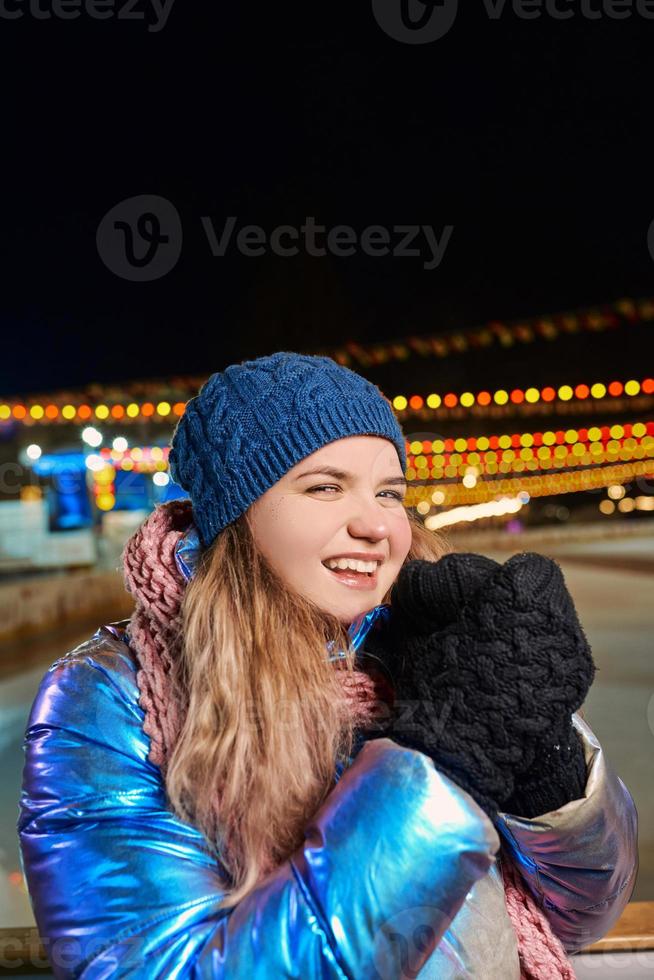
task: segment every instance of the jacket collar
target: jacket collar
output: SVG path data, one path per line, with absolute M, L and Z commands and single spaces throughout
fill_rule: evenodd
M 351 644 L 361 657 L 363 644 L 368 633 L 374 628 L 378 628 L 388 620 L 391 608 L 389 604 L 380 604 L 361 614 L 348 626 L 348 634 Z M 329 641 L 327 647 L 329 654 L 329 660 L 343 659 L 346 654 L 343 650 L 333 653 L 334 641 Z

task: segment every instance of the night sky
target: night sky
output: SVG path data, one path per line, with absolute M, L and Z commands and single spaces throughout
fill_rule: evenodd
M 6 8 L 24 12 L 17 20 L 0 19 L 0 71 L 2 79 L 2 257 L 0 398 L 101 382 L 213 372 L 236 360 L 281 349 L 311 351 L 353 339 L 362 342 L 441 332 L 654 293 L 654 264 L 646 240 L 654 215 L 651 136 L 654 83 L 654 20 L 585 17 L 580 3 L 558 1 L 575 15 L 567 20 L 520 18 L 507 2 L 501 17 L 490 19 L 482 2 L 469 2 L 445 36 L 428 44 L 399 43 L 377 24 L 370 2 L 237 5 L 175 3 L 162 30 L 150 31 L 156 17 L 142 0 L 134 8 L 144 19 L 38 19 L 21 0 L 7 0 Z M 452 226 L 439 266 L 423 268 L 429 256 L 317 255 L 242 255 L 232 241 L 223 256 L 212 255 L 203 218 L 220 234 L 230 215 L 243 225 L 301 227 L 309 216 L 328 228 L 382 226 L 397 245 L 396 225 L 430 226 L 437 237 Z M 106 266 L 109 237 L 97 238 L 100 221 L 120 201 L 152 194 L 169 201 L 182 229 L 180 254 L 170 271 L 150 281 L 130 281 Z M 547 352 L 547 380 L 576 382 L 612 370 L 639 377 L 653 353 L 654 326 L 611 338 L 586 337 Z M 539 383 L 544 357 L 532 349 L 430 368 L 449 372 L 453 391 L 470 371 L 478 382 Z M 596 10 L 603 0 L 585 0 Z

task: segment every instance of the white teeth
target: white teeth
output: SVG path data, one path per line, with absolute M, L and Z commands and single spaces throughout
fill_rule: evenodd
M 350 569 L 364 573 L 371 573 L 375 571 L 377 567 L 377 561 L 372 561 L 368 562 L 354 559 L 342 558 L 328 560 L 324 563 L 331 569 Z

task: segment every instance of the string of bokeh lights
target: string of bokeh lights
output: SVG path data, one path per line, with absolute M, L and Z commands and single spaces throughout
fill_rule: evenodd
M 557 400 L 564 403 L 574 400 L 578 402 L 600 402 L 605 399 L 654 395 L 654 379 L 649 377 L 640 380 L 581 383 L 574 386 L 566 384 L 556 388 L 550 385 L 540 388 L 483 390 L 476 393 L 466 391 L 459 394 L 452 392 L 441 394 L 434 392 L 427 395 L 395 395 L 390 401 L 401 420 L 406 412 L 430 409 L 461 407 L 465 408 L 546 403 L 550 405 Z M 67 404 L 60 406 L 53 402 L 46 404 L 0 403 L 0 423 L 15 420 L 27 425 L 69 422 L 88 422 L 92 420 L 128 423 L 137 420 L 170 421 L 171 416 L 178 419 L 183 413 L 187 402 L 172 403 L 164 401 L 157 403 L 151 402 L 108 405 L 104 403 L 93 406 L 85 403 L 81 405 Z
M 517 344 L 527 344 L 542 340 L 552 343 L 564 336 L 582 333 L 597 333 L 637 324 L 648 324 L 654 321 L 654 298 L 645 298 L 637 300 L 624 298 L 607 305 L 569 312 L 533 317 L 512 322 L 491 321 L 484 326 L 442 334 L 405 336 L 389 342 L 378 342 L 366 344 L 350 341 L 334 349 L 319 349 L 315 353 L 330 356 L 344 366 L 356 365 L 364 368 L 372 368 L 392 362 L 407 362 L 413 357 L 437 357 L 441 359 L 475 350 L 484 350 L 494 345 L 509 348 Z

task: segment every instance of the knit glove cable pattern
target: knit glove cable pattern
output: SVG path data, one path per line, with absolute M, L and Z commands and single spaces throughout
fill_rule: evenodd
M 430 754 L 438 768 L 468 792 L 493 820 L 506 802 L 518 816 L 538 815 L 583 794 L 586 779 L 583 747 L 572 727 L 571 716 L 583 703 L 596 672 L 591 651 L 559 567 L 553 560 L 536 553 L 519 553 L 502 565 L 482 555 L 452 553 L 435 562 L 413 560 L 403 566 L 391 595 L 392 614 L 385 632 L 370 637 L 373 651 L 385 662 L 394 679 L 396 699 L 390 735 L 401 743 Z

